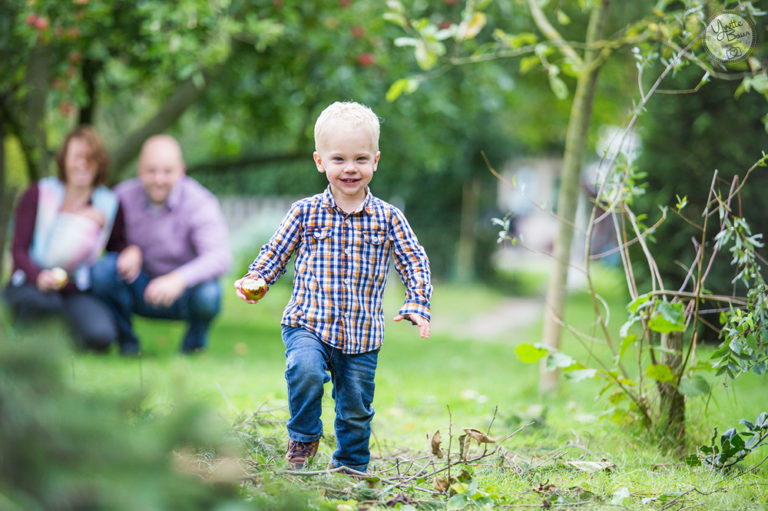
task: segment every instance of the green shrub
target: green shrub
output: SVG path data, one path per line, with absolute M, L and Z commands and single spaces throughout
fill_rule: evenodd
M 75 510 L 98 509 L 125 510 L 218 509 L 246 509 L 247 503 L 240 498 L 240 476 L 232 469 L 226 475 L 216 474 L 206 460 L 233 452 L 227 440 L 229 435 L 216 416 L 200 405 L 178 403 L 170 413 L 159 415 L 142 407 L 143 396 L 137 393 L 123 398 L 115 398 L 105 393 L 76 391 L 68 384 L 66 363 L 68 353 L 61 337 L 11 336 L 7 332 L 0 346 L 0 508 L 8 510 Z

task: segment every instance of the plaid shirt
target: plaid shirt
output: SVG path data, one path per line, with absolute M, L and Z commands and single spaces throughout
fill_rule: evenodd
M 337 207 L 329 188 L 325 192 L 295 202 L 275 233 L 249 267 L 249 273 L 263 278 L 270 286 L 283 274 L 292 254 L 296 252 L 294 281 L 292 296 L 284 311 L 281 324 L 306 328 L 315 333 L 326 343 L 348 354 L 358 354 L 378 349 L 383 342 L 384 324 L 382 297 L 387 278 L 390 255 L 394 254 L 395 266 L 406 288 L 405 302 L 399 314 L 419 314 L 429 320 L 432 289 L 428 258 L 402 212 L 395 207 L 373 196 L 369 190 L 361 207 L 354 213 L 346 214 Z

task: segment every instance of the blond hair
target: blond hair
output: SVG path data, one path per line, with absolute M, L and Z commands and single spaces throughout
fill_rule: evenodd
M 319 148 L 319 143 L 335 124 L 340 123 L 344 123 L 351 127 L 361 128 L 366 129 L 369 133 L 375 149 L 378 150 L 378 146 L 380 130 L 379 117 L 368 107 L 356 102 L 339 102 L 337 101 L 325 108 L 317 118 L 314 129 L 315 147 Z

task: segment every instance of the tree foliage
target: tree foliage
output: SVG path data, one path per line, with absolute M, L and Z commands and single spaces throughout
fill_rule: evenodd
M 493 63 L 468 73 L 459 69 L 445 74 L 446 80 L 427 85 L 404 101 L 389 104 L 385 97 L 393 76 L 405 74 L 408 66 L 392 49 L 392 34 L 398 29 L 383 19 L 384 5 L 366 2 L 290 2 L 251 0 L 160 2 L 61 2 L 41 0 L 17 5 L 4 5 L 3 20 L 9 25 L 0 49 L 15 73 L 3 77 L 0 89 L 4 133 L 20 141 L 30 179 L 50 172 L 50 157 L 68 128 L 81 121 L 94 123 L 111 149 L 114 181 L 133 174 L 129 164 L 145 137 L 159 131 L 171 131 L 181 139 L 191 174 L 219 193 L 302 195 L 319 191 L 325 185 L 311 162 L 313 121 L 322 108 L 334 100 L 354 99 L 370 105 L 382 118 L 382 164 L 373 185 L 373 192 L 404 207 L 431 254 L 436 273 L 446 275 L 454 265 L 465 181 L 469 178 L 491 181 L 479 151 L 502 160 L 516 149 L 507 144 L 509 126 L 521 126 L 522 122 L 506 123 L 492 114 L 502 105 L 518 100 L 510 80 L 502 91 L 497 86 L 506 73 Z M 20 107 L 29 95 L 33 69 L 42 70 L 33 102 L 40 107 L 35 111 Z M 479 216 L 490 217 L 493 192 L 478 197 Z M 484 245 L 472 266 L 487 267 L 491 233 Z M 460 6 L 445 4 L 445 17 L 459 16 Z M 434 191 L 425 201 L 425 189 Z M 41 29 L 36 21 L 47 20 Z
M 740 86 L 738 81 L 712 80 L 694 94 L 674 95 L 659 95 L 651 101 L 639 127 L 643 148 L 636 165 L 647 172 L 643 195 L 637 197 L 637 207 L 649 213 L 651 222 L 658 216 L 656 204 L 668 207 L 674 212 L 679 198 L 686 198 L 685 212 L 698 226 L 706 198 L 699 192 L 709 187 L 713 170 L 717 168 L 723 194 L 734 176 L 750 166 L 761 152 L 768 149 L 765 129 L 761 120 L 768 110 L 768 102 L 756 93 L 743 94 L 736 99 L 733 95 Z M 680 281 L 688 270 L 677 262 L 691 261 L 697 248 L 692 241 L 699 238 L 696 227 L 690 224 L 666 222 L 660 226 L 649 241 L 663 277 L 671 281 Z M 750 185 L 742 188 L 733 206 L 738 215 L 748 218 L 754 233 L 768 233 L 768 216 L 761 200 L 762 192 L 768 184 L 768 173 L 756 172 L 750 178 Z M 715 294 L 747 293 L 729 262 L 732 256 L 723 251 L 715 260 L 708 281 L 708 289 Z M 692 88 L 703 77 L 704 71 L 689 64 L 667 81 L 664 87 L 678 90 Z M 637 250 L 633 250 L 634 270 L 641 283 L 649 283 L 648 265 L 638 264 L 642 260 Z M 710 224 L 708 237 L 713 237 L 718 226 Z M 717 312 L 708 317 L 717 322 Z M 717 336 L 708 335 L 711 341 Z
M 746 181 L 767 163 L 765 154 L 746 170 L 742 169 L 724 181 L 716 168 L 705 189 L 698 188 L 696 198 L 689 200 L 689 195 L 677 193 L 674 211 L 695 233 L 689 258 L 678 263 L 685 269 L 682 276 L 672 283 L 665 276 L 673 273 L 656 258 L 652 241 L 667 218 L 670 206 L 660 203 L 661 218 L 650 223 L 647 212 L 637 213 L 638 205 L 648 207 L 650 202 L 639 200 L 646 191 L 642 180 L 650 173 L 616 154 L 602 162 L 603 173 L 587 232 L 588 240 L 598 214 L 613 216 L 631 301 L 628 307 L 629 317 L 615 340 L 607 327 L 605 305 L 592 286 L 587 259 L 587 277 L 601 334 L 612 355 L 612 361 L 601 361 L 598 368 L 591 368 L 555 350 L 532 347 L 521 348 L 520 358 L 536 360 L 546 357 L 548 367 L 561 368 L 577 379 L 603 378 L 611 407 L 606 414 L 621 423 L 630 423 L 638 419 L 654 433 L 668 440 L 680 437 L 684 432 L 685 397 L 709 394 L 710 386 L 698 371 L 712 371 L 734 377 L 746 371 L 765 372 L 768 347 L 764 338 L 766 287 L 760 266 L 761 233 L 753 233 L 743 215 L 741 200 Z M 665 37 L 663 50 L 646 42 L 634 49 L 637 62 L 640 98 L 624 133 L 618 139 L 622 142 L 663 82 L 688 65 L 695 65 L 699 70 L 698 86 L 683 90 L 663 91 L 674 93 L 697 93 L 710 76 L 738 79 L 742 84 L 737 91 L 745 91 L 764 81 L 766 71 L 759 60 L 751 58 L 724 71 L 701 55 L 701 36 L 707 21 L 703 6 L 691 2 L 687 10 L 650 23 Z M 740 283 L 725 294 L 714 294 L 708 280 L 720 254 L 730 253 L 730 267 L 721 271 L 734 275 L 731 284 Z M 706 327 L 720 333 L 721 345 L 710 361 L 695 361 L 695 350 Z M 708 307 L 720 307 L 722 328 L 718 328 L 705 318 Z M 643 79 L 650 63 L 664 66 L 653 83 L 647 85 Z M 756 17 L 765 14 L 750 3 L 741 3 L 742 15 Z M 624 355 L 633 347 L 638 357 L 635 371 L 623 362 Z M 649 277 L 643 281 L 636 277 L 634 267 L 645 266 Z M 691 201 L 701 206 L 692 215 L 685 209 Z M 594 338 L 578 333 L 578 337 L 585 342 Z M 746 296 L 738 296 L 736 290 L 746 291 Z

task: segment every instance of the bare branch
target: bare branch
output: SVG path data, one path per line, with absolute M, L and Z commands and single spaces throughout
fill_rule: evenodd
M 139 152 L 144 141 L 151 136 L 165 131 L 177 121 L 188 108 L 196 102 L 203 93 L 213 75 L 209 72 L 201 71 L 199 75 L 197 74 L 180 83 L 176 89 L 163 103 L 154 116 L 143 125 L 125 136 L 119 146 L 113 149 L 110 160 L 111 166 L 115 174 L 129 163 Z
M 744 298 L 731 296 L 703 294 L 694 292 L 675 291 L 667 290 L 659 290 L 648 293 L 655 296 L 668 296 L 688 298 L 694 299 L 697 298 L 725 303 L 728 303 L 736 305 L 747 305 L 747 300 Z

